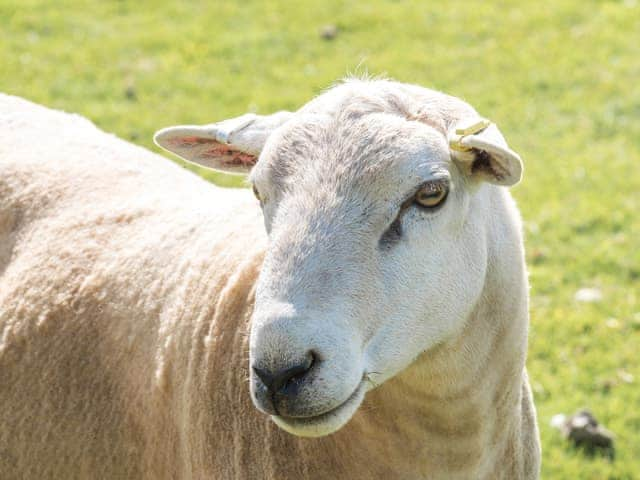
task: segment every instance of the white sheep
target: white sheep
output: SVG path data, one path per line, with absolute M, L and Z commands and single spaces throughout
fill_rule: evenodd
M 226 171 L 248 171 L 260 156 L 249 177 L 259 202 L 248 191 L 216 188 L 157 155 L 107 135 L 82 118 L 49 110 L 11 96 L 0 96 L 0 477 L 4 479 L 142 478 L 147 479 L 536 479 L 539 471 L 539 444 L 534 409 L 525 369 L 528 316 L 527 284 L 519 216 L 506 187 L 521 179 L 521 162 L 495 127 L 460 100 L 422 88 L 392 82 L 350 80 L 331 89 L 296 112 L 263 116 L 249 115 L 203 127 L 171 127 L 156 134 L 156 143 L 188 160 Z

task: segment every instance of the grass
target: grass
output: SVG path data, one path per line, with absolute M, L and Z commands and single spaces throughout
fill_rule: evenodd
M 321 2 L 256 1 L 231 2 L 73 1 L 0 0 L 0 90 L 55 107 L 84 114 L 108 131 L 152 149 L 152 133 L 160 127 L 180 123 L 206 123 L 251 111 L 265 112 L 296 108 L 346 73 L 363 70 L 440 89 L 469 100 L 482 113 L 496 121 L 526 164 L 525 181 L 513 190 L 525 219 L 530 272 L 532 321 L 528 364 L 536 399 L 543 446 L 543 479 L 640 479 L 640 205 L 640 1 L 558 0 L 552 3 L 496 1 L 478 2 L 369 1 L 359 2 L 328 0 Z M 552 414 L 572 411 L 586 405 L 617 435 L 617 454 L 614 462 L 600 455 L 590 457 L 569 447 L 549 425 Z M 583 286 L 601 289 L 602 302 L 577 303 L 573 294 Z M 339 33 L 334 40 L 323 40 L 318 31 L 326 24 L 336 24 Z M 223 185 L 237 185 L 238 179 L 198 172 Z

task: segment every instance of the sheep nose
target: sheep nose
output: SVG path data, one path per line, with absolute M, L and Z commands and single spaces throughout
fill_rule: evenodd
M 303 380 L 312 367 L 315 361 L 315 355 L 310 350 L 306 355 L 303 361 L 295 365 L 289 366 L 274 372 L 254 366 L 252 367 L 254 372 L 267 389 L 271 397 L 277 394 L 287 396 L 295 395 L 297 388 L 290 388 L 295 384 Z

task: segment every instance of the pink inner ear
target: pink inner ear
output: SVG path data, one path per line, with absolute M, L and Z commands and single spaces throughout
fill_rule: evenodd
M 220 143 L 212 139 L 195 136 L 186 136 L 182 137 L 169 138 L 168 142 L 171 146 L 177 149 L 181 148 L 188 149 L 207 144 L 207 148 L 198 152 L 197 156 L 216 161 L 223 165 L 249 167 L 255 165 L 257 159 L 254 155 L 240 151 L 231 147 L 230 145 Z
M 255 165 L 256 161 L 256 157 L 252 155 L 242 152 L 234 152 L 230 151 L 232 156 L 224 156 L 223 163 L 227 165 L 233 165 L 249 167 Z
M 254 165 L 256 161 L 256 156 L 231 148 L 227 145 L 218 143 L 215 143 L 205 151 L 201 153 L 201 156 L 213 159 L 218 159 L 222 164 L 232 166 L 242 166 L 249 167 Z
M 168 143 L 174 147 L 191 147 L 197 145 L 209 143 L 214 142 L 213 140 L 201 137 L 195 136 L 189 136 L 185 137 L 178 137 L 169 139 Z

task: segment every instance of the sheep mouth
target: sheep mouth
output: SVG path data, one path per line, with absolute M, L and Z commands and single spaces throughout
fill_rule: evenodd
M 335 432 L 347 423 L 355 413 L 362 402 L 366 392 L 365 383 L 363 380 L 345 401 L 330 410 L 314 416 L 306 417 L 290 417 L 275 415 L 271 417 L 278 426 L 288 432 L 295 435 L 307 437 L 320 437 Z

